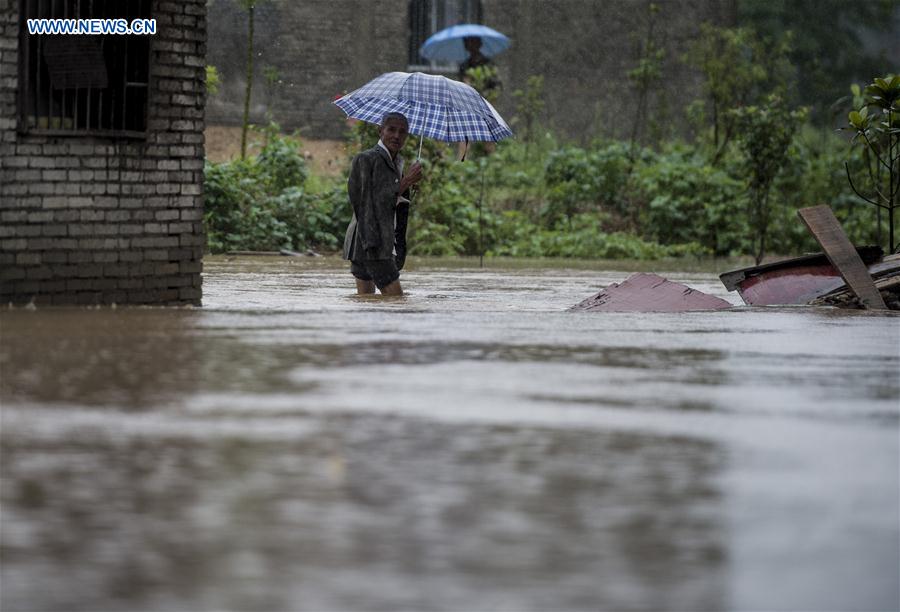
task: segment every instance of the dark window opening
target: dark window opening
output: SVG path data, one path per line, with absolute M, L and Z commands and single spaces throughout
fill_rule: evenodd
M 457 71 L 457 65 L 432 62 L 420 56 L 419 50 L 426 40 L 433 34 L 443 29 L 454 25 L 466 23 L 480 23 L 482 19 L 481 0 L 410 0 L 408 5 L 409 23 L 409 38 L 408 59 L 409 69 L 424 69 L 442 71 L 446 70 Z
M 131 19 L 151 17 L 151 0 L 20 0 L 20 50 L 19 124 L 22 131 L 70 135 L 145 136 L 149 91 L 150 35 L 29 35 L 26 19 Z

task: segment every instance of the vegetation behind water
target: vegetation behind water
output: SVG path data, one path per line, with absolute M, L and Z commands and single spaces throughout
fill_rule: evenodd
M 634 70 L 629 72 L 637 102 L 634 115 L 621 119 L 633 123 L 630 140 L 595 139 L 585 146 L 562 142 L 541 126 L 545 115 L 541 78 L 534 76 L 526 90 L 514 92 L 519 111 L 510 119 L 518 138 L 491 145 L 472 143 L 465 162 L 457 161 L 457 146 L 426 140 L 422 154 L 426 177 L 415 197 L 409 231 L 410 253 L 429 256 L 472 255 L 622 259 L 655 259 L 685 256 L 763 256 L 816 250 L 816 244 L 797 217 L 798 208 L 819 204 L 830 205 L 855 244 L 884 244 L 885 222 L 851 190 L 846 170 L 857 177 L 857 190 L 872 192 L 881 174 L 868 172 L 871 156 L 832 128 L 811 121 L 807 108 L 794 105 L 799 83 L 790 34 L 776 40 L 758 36 L 753 29 L 703 27 L 683 58 L 704 76 L 696 101 L 683 111 L 695 129 L 691 138 L 669 134 L 649 104 L 661 75 L 661 51 L 648 42 Z M 266 142 L 256 157 L 206 166 L 206 226 L 209 250 L 339 249 L 351 214 L 344 180 L 311 175 L 294 139 L 284 137 L 274 123 L 263 130 Z M 359 122 L 348 133 L 348 157 L 377 142 L 377 128 Z M 834 104 L 842 116 L 867 104 L 861 90 L 847 84 L 847 97 Z M 411 136 L 403 155 L 408 161 L 416 157 L 419 139 Z
M 641 146 L 631 163 L 628 142 L 601 140 L 586 148 L 560 144 L 548 133 L 530 143 L 515 141 L 499 143 L 493 154 L 463 162 L 452 161 L 456 149 L 433 143 L 427 146 L 426 171 L 428 178 L 415 198 L 409 238 L 412 253 L 422 255 L 497 255 L 545 257 L 654 259 L 680 255 L 738 256 L 754 253 L 749 190 L 739 154 L 728 155 L 719 166 L 712 165 L 696 144 L 673 141 L 657 149 Z M 311 247 L 325 251 L 339 249 L 351 214 L 344 181 L 310 176 L 296 142 L 272 132 L 267 144 L 256 157 L 206 166 L 206 221 L 209 251 L 300 249 Z M 816 250 L 816 245 L 795 214 L 799 207 L 829 203 L 856 244 L 877 244 L 875 211 L 859 202 L 845 179 L 843 161 L 860 166 L 861 160 L 840 137 L 806 126 L 792 143 L 789 159 L 776 179 L 770 202 L 772 213 L 768 239 L 769 252 L 787 254 Z

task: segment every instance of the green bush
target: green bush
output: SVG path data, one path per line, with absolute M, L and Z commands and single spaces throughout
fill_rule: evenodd
M 730 146 L 713 165 L 703 145 L 666 142 L 657 151 L 639 147 L 633 155 L 628 143 L 620 141 L 596 142 L 584 147 L 558 144 L 549 133 L 535 131 L 531 145 L 512 139 L 497 144 L 493 151 L 471 149 L 467 161 L 459 163 L 456 145 L 425 140 L 422 153 L 426 177 L 416 193 L 410 215 L 409 244 L 411 255 L 490 255 L 544 257 L 648 259 L 687 255 L 740 256 L 752 252 L 753 231 L 748 216 L 747 166 L 743 151 Z M 296 143 L 269 127 L 265 145 L 256 158 L 206 166 L 206 225 L 210 250 L 340 249 L 352 212 L 346 194 L 346 172 L 335 180 L 310 176 Z M 770 191 L 771 216 L 766 250 L 785 256 L 819 249 L 796 215 L 798 208 L 824 203 L 830 205 L 855 244 L 875 244 L 875 211 L 859 205 L 846 180 L 842 164 L 847 160 L 853 173 L 864 174 L 863 159 L 841 136 L 805 125 L 794 138 Z M 357 151 L 377 143 L 377 127 L 360 123 L 350 133 L 351 142 Z M 411 136 L 402 154 L 410 164 L 418 153 L 418 138 Z
M 694 243 L 701 245 L 704 250 L 714 255 L 725 256 L 744 251 L 750 237 L 746 235 L 746 210 L 744 188 L 741 182 L 728 175 L 725 171 L 715 168 L 688 148 L 658 156 L 653 162 L 637 167 L 634 188 L 641 211 L 639 229 L 644 237 L 666 245 Z
M 567 221 L 553 228 L 542 228 L 515 211 L 505 212 L 498 229 L 498 244 L 489 254 L 501 256 L 552 257 L 595 259 L 656 259 L 673 256 L 703 254 L 703 249 L 697 244 L 668 246 L 645 240 L 633 235 L 620 232 L 606 233 L 602 228 L 603 219 L 594 213 L 581 213 L 571 218 L 571 228 Z
M 877 244 L 876 211 L 861 205 L 848 184 L 843 164 L 847 160 L 852 171 L 856 169 L 864 170 L 859 150 L 849 149 L 846 140 L 828 131 L 806 127 L 801 132 L 792 145 L 785 165 L 775 183 L 773 192 L 774 214 L 769 239 L 772 252 L 784 254 L 800 253 L 820 250 L 813 237 L 799 220 L 797 212 L 800 208 L 823 204 L 830 206 L 852 242 L 858 245 Z
M 311 195 L 304 188 L 309 174 L 297 142 L 279 134 L 277 126 L 272 125 L 266 129 L 266 143 L 257 157 L 222 163 L 206 162 L 205 207 L 204 221 L 207 235 L 207 246 L 212 253 L 233 250 L 266 250 L 318 248 L 335 249 L 341 243 L 349 214 L 345 191 L 339 195 L 333 190 Z
M 410 216 L 409 241 L 414 253 L 425 255 L 449 255 L 458 254 L 475 255 L 490 249 L 495 240 L 496 215 L 487 202 L 487 188 L 482 202 L 479 222 L 479 200 L 481 196 L 482 170 L 487 173 L 487 164 L 479 162 L 452 162 L 425 165 L 426 179 L 415 197 Z M 484 174 L 484 180 L 487 187 L 487 174 Z
M 575 147 L 565 147 L 551 152 L 547 157 L 545 176 L 547 191 L 547 201 L 543 212 L 548 223 L 552 225 L 562 218 L 570 218 L 577 213 L 589 210 L 604 210 L 624 213 L 624 188 L 629 172 L 629 145 L 623 142 L 613 142 L 605 146 L 588 150 Z
M 280 136 L 277 132 L 273 133 L 270 129 L 265 145 L 257 157 L 257 165 L 267 193 L 278 193 L 288 188 L 304 185 L 308 176 L 308 172 L 304 158 L 298 151 L 299 145 L 296 141 Z

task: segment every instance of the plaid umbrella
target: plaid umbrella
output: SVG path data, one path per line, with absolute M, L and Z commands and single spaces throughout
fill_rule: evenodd
M 442 76 L 419 73 L 390 72 L 379 76 L 356 90 L 337 99 L 333 102 L 350 117 L 379 125 L 383 115 L 388 112 L 400 112 L 408 118 L 410 133 L 447 142 L 471 141 L 497 141 L 513 135 L 510 128 L 489 102 L 469 85 Z

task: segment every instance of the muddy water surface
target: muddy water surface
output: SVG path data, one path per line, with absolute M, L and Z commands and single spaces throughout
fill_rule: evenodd
M 898 424 L 900 420 L 900 318 L 829 310 L 740 308 L 712 313 L 652 314 L 567 313 L 564 309 L 629 273 L 589 264 L 564 270 L 528 263 L 509 266 L 415 260 L 403 279 L 408 296 L 391 300 L 354 297 L 345 267 L 334 259 L 211 259 L 206 263 L 203 309 L 19 309 L 0 312 L 0 500 L 0 610 L 497 610 L 692 609 L 890 610 L 900 607 Z M 664 275 L 737 303 L 712 273 Z

